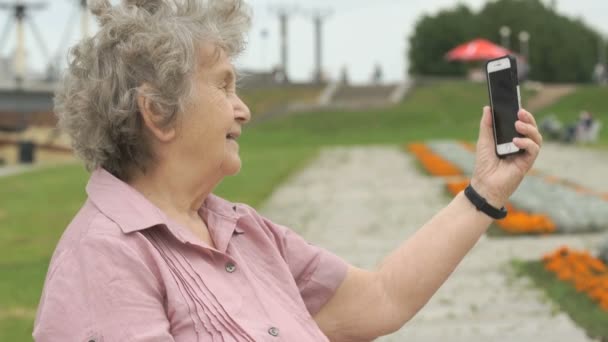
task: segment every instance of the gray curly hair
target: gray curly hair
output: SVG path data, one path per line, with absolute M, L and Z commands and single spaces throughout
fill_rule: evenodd
M 69 66 L 56 92 L 55 99 L 55 113 L 58 117 L 58 127 L 69 135 L 74 151 L 84 162 L 89 172 L 101 166 L 124 181 L 128 180 L 133 166 L 145 171 L 155 157 L 143 129 L 143 121 L 139 112 L 137 101 L 139 95 L 146 96 L 151 102 L 156 113 L 162 117 L 161 125 L 168 127 L 173 124 L 193 96 L 193 77 L 199 62 L 199 50 L 203 44 L 209 42 L 222 49 L 232 58 L 245 49 L 245 33 L 249 30 L 251 18 L 249 7 L 240 0 L 125 0 L 113 7 L 108 0 L 94 0 L 88 2 L 100 25 L 100 30 L 91 38 L 82 40 L 70 50 L 68 61 Z

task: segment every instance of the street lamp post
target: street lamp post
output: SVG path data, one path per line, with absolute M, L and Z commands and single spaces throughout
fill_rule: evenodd
M 604 65 L 606 64 L 606 50 L 607 46 L 606 42 L 607 42 L 606 38 L 601 35 L 599 36 L 598 45 L 598 60 L 599 64 Z
M 267 66 L 266 58 L 267 54 L 267 39 L 269 35 L 269 34 L 268 30 L 264 28 L 264 29 L 261 30 L 260 35 L 262 40 L 261 49 L 261 62 L 262 70 L 266 70 Z
M 529 46 L 530 34 L 526 31 L 522 31 L 519 33 L 520 47 L 520 52 L 523 57 L 528 61 L 529 59 Z
M 89 18 L 87 0 L 82 0 L 80 1 L 81 13 L 81 35 L 84 40 L 90 36 L 89 23 Z
M 501 44 L 504 48 L 509 49 L 510 47 L 510 39 L 511 29 L 507 26 L 502 26 L 499 31 L 499 33 L 501 37 Z
M 608 84 L 608 68 L 606 52 L 608 39 L 600 35 L 598 42 L 598 63 L 595 70 L 595 77 L 597 77 L 598 83 L 604 85 Z

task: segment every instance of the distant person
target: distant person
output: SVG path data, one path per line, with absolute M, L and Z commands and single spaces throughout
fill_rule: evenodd
M 606 65 L 605 64 L 597 63 L 594 69 L 593 75 L 593 79 L 596 83 L 601 84 L 607 84 L 608 82 L 608 69 Z
M 349 77 L 348 70 L 346 66 L 344 66 L 341 68 L 340 75 L 340 83 L 344 85 L 348 85 L 349 83 Z
M 594 141 L 597 137 L 597 125 L 591 113 L 585 110 L 584 110 L 579 113 L 578 121 L 574 123 L 567 127 L 566 131 L 565 140 L 567 142 L 590 142 Z
M 527 60 L 523 58 L 519 58 L 518 61 L 518 78 L 520 82 L 524 82 L 524 81 L 528 80 L 530 71 L 530 65 Z
M 375 64 L 374 69 L 372 75 L 372 83 L 377 85 L 381 83 L 383 78 L 383 73 L 382 68 L 380 64 Z
M 600 124 L 599 121 L 595 120 L 592 114 L 588 111 L 582 111 L 580 114 L 578 129 L 577 134 L 577 140 L 581 142 L 593 142 L 597 140 L 599 135 Z
M 287 83 L 287 78 L 283 67 L 279 65 L 272 69 L 272 76 L 275 83 L 280 84 Z
M 560 140 L 564 133 L 563 130 L 563 125 L 561 121 L 557 117 L 555 114 L 550 114 L 550 115 L 542 119 L 539 124 L 539 128 L 543 135 L 547 138 L 553 140 Z
M 70 136 L 73 147 L 91 173 L 86 189 L 88 197 L 61 237 L 50 262 L 34 325 L 33 336 L 36 341 L 180 341 L 283 341 L 304 342 L 341 341 L 369 341 L 399 329 L 425 305 L 495 219 L 505 213 L 503 207 L 537 157 L 542 139 L 531 114 L 520 110 L 517 130 L 526 136 L 513 142 L 527 153 L 500 160 L 496 157 L 489 106 L 484 108 L 470 190 L 487 199 L 486 206 L 476 206 L 471 192 L 458 194 L 451 203 L 385 258 L 373 271 L 353 266 L 324 248 L 310 244 L 291 229 L 271 221 L 246 204 L 233 203 L 211 193 L 224 178 L 240 172 L 239 139 L 244 125 L 250 121 L 250 111 L 237 94 L 233 59 L 245 46 L 244 36 L 250 25 L 250 11 L 241 0 L 208 1 L 184 0 L 129 0 L 113 7 L 109 1 L 97 0 L 89 3 L 101 27 L 94 37 L 79 42 L 71 51 L 69 66 L 57 90 L 55 108 L 61 128 Z
M 593 117 L 591 113 L 587 111 L 582 111 L 579 116 L 579 126 L 583 128 L 581 129 L 588 130 L 592 127 L 594 121 Z

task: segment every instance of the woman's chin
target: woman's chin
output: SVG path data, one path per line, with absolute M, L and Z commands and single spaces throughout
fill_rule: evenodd
M 222 170 L 223 172 L 226 176 L 230 176 L 238 174 L 241 168 L 241 161 L 239 157 L 235 157 L 237 158 L 232 158 L 226 162 L 222 165 Z

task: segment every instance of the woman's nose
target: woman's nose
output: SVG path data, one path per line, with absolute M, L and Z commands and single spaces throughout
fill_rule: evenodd
M 235 115 L 236 119 L 244 124 L 250 121 L 251 117 L 251 113 L 247 105 L 241 100 L 239 96 L 236 96 L 236 100 L 237 100 L 234 108 L 235 112 Z

